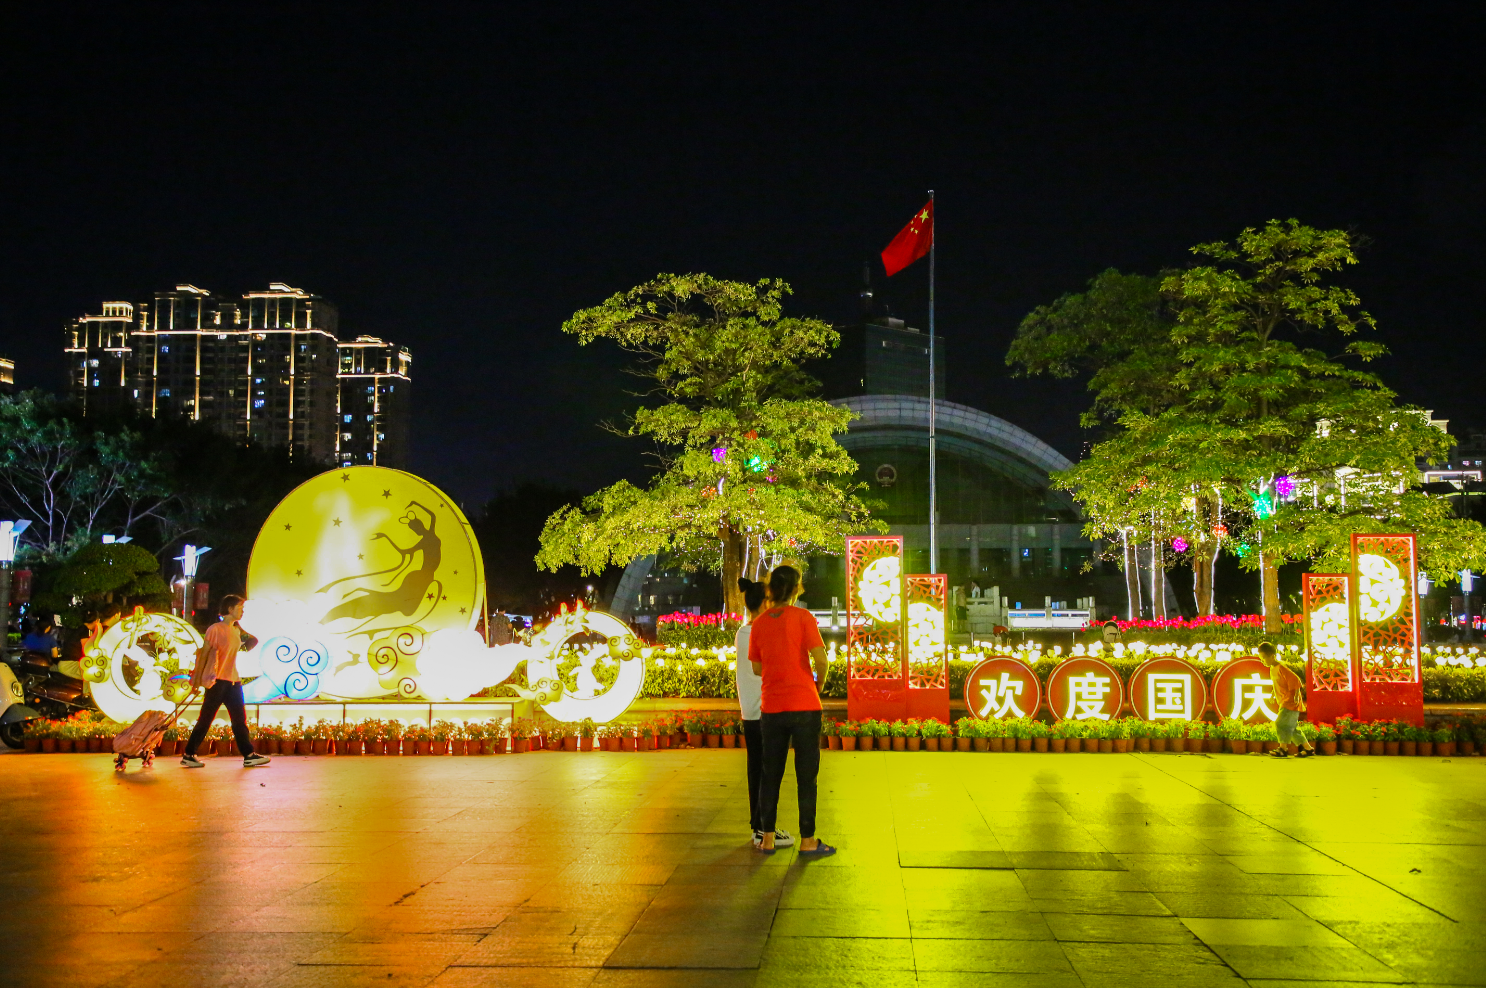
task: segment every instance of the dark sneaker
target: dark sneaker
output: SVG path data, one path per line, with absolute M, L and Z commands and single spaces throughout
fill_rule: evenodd
M 200 768 L 204 767 L 204 762 L 192 755 L 187 754 L 182 757 L 180 763 L 183 767 L 190 768 Z
M 245 768 L 257 767 L 267 765 L 271 762 L 271 757 L 259 753 L 255 753 L 245 758 L 243 764 Z

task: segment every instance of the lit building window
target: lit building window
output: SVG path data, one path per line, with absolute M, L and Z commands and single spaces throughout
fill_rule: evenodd
M 161 397 L 171 397 L 171 390 L 168 388 L 161 388 L 159 392 Z
M 253 408 L 263 408 L 265 405 L 265 400 L 260 398 L 261 399 L 255 399 L 253 403 Z

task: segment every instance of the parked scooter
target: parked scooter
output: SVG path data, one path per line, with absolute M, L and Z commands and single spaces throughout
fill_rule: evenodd
M 0 741 L 13 748 L 22 748 L 23 721 L 39 717 L 64 718 L 78 711 L 91 709 L 95 706 L 82 681 L 57 672 L 51 660 L 42 653 L 28 651 L 10 655 L 0 665 L 0 680 L 3 684 L 4 695 L 0 700 L 7 705 L 0 709 Z

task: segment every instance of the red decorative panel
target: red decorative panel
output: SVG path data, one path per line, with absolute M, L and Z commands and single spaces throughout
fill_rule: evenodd
M 1414 535 L 1371 535 L 1353 534 L 1352 539 L 1351 614 L 1356 633 L 1356 665 L 1361 683 L 1419 683 L 1418 605 L 1416 582 L 1416 547 Z
M 908 606 L 907 621 L 909 689 L 947 689 L 946 646 L 947 574 L 911 575 L 906 578 Z
M 849 536 L 846 540 L 846 581 L 847 653 L 850 679 L 903 680 L 903 538 L 899 536 Z
M 1346 574 L 1328 574 L 1304 573 L 1302 579 L 1307 655 L 1307 685 L 1310 692 L 1336 692 L 1353 690 L 1350 599 L 1350 576 Z

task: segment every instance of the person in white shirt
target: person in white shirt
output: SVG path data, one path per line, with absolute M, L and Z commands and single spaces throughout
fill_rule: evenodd
M 735 680 L 742 718 L 746 749 L 752 841 L 755 847 L 761 846 L 763 836 L 760 827 L 760 786 L 762 781 L 761 678 L 748 660 L 751 624 L 764 609 L 767 589 L 765 583 L 739 578 L 738 585 L 743 594 L 747 620 L 738 630 L 735 637 L 736 656 Z M 787 831 L 775 829 L 775 847 L 790 846 L 794 840 Z

